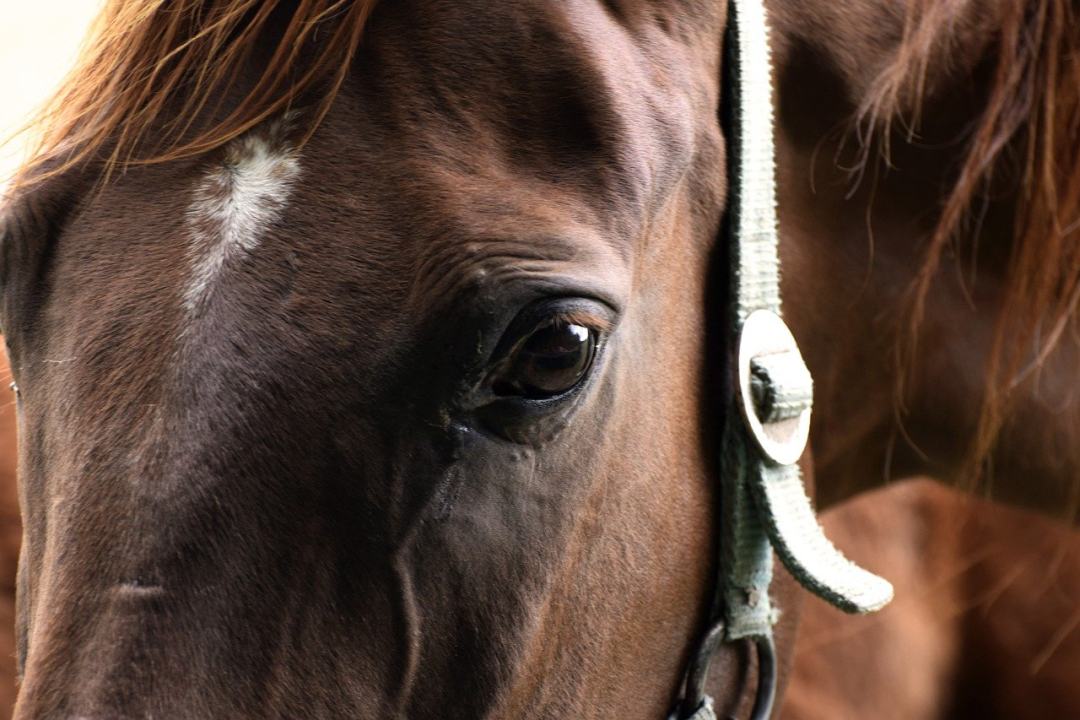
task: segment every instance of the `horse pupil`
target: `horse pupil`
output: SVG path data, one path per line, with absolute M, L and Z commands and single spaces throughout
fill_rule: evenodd
M 569 390 L 584 376 L 591 364 L 595 350 L 595 337 L 593 332 L 584 326 L 563 322 L 553 322 L 534 331 L 521 348 L 515 361 L 514 382 L 526 396 L 537 397 L 551 396 Z

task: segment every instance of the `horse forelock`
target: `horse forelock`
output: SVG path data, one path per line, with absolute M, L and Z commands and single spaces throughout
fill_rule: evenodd
M 378 0 L 317 0 L 297 4 L 256 0 L 108 0 L 92 27 L 75 68 L 53 96 L 23 130 L 36 141 L 28 161 L 15 173 L 13 189 L 35 184 L 89 162 L 100 163 L 104 179 L 130 165 L 156 163 L 197 156 L 220 147 L 310 97 L 315 98 L 305 116 L 306 141 L 328 111 L 347 75 L 369 16 Z M 271 48 L 260 61 L 258 75 L 243 82 L 244 92 L 220 113 L 222 101 L 238 84 L 253 55 L 265 47 Z

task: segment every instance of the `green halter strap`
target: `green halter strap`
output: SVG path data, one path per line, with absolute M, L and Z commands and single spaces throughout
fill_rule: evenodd
M 865 613 L 880 609 L 892 599 L 892 585 L 848 561 L 825 537 L 808 499 L 797 462 L 807 443 L 812 401 L 812 380 L 792 335 L 781 318 L 773 133 L 772 77 L 766 13 L 762 0 L 730 0 L 725 53 L 725 108 L 728 124 L 730 179 L 726 240 L 730 253 L 731 318 L 730 367 L 738 369 L 729 389 L 723 435 L 721 468 L 723 480 L 718 622 L 702 642 L 702 647 L 687 676 L 686 699 L 678 716 L 698 720 L 715 719 L 711 699 L 702 693 L 709 656 L 718 641 L 753 640 L 759 648 L 760 686 L 754 718 L 767 718 L 771 712 L 773 687 L 772 628 L 777 616 L 769 597 L 774 549 L 787 569 L 804 588 L 846 612 Z

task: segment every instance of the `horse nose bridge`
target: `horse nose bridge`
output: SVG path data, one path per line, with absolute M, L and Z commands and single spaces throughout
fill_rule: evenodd
M 15 719 L 82 718 L 89 720 L 154 717 L 213 717 L 199 710 L 202 699 L 216 690 L 199 666 L 206 666 L 225 649 L 216 640 L 222 628 L 209 617 L 216 611 L 235 614 L 236 608 L 216 601 L 202 602 L 195 593 L 169 592 L 165 586 L 128 581 L 52 594 L 45 620 L 32 627 Z
M 276 415 L 280 423 L 253 423 L 250 406 L 265 394 L 260 386 L 224 398 L 197 392 L 183 408 L 163 408 L 150 423 L 112 428 L 92 427 L 60 455 L 50 458 L 48 480 L 35 508 L 46 521 L 35 527 L 30 542 L 36 562 L 32 593 L 28 594 L 26 669 L 17 718 L 215 717 L 202 702 L 229 709 L 231 696 L 257 697 L 258 684 L 266 681 L 262 669 L 290 611 L 305 615 L 316 611 L 289 609 L 298 565 L 290 561 L 307 553 L 309 545 L 337 541 L 330 534 L 341 526 L 323 488 L 345 486 L 331 458 L 279 434 L 292 433 L 303 413 Z M 233 690 L 222 689 L 232 668 L 260 667 L 250 678 L 232 678 Z M 313 599 L 335 592 L 329 584 L 302 588 Z

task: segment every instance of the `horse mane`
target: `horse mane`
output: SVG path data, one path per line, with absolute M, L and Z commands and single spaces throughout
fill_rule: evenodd
M 990 354 L 980 415 L 966 470 L 976 479 L 988 459 L 1007 419 L 1011 395 L 1020 383 L 1043 365 L 1065 337 L 1077 337 L 1080 302 L 1080 26 L 1072 0 L 1005 0 L 990 7 L 977 0 L 967 3 L 915 0 L 908 5 L 901 42 L 860 108 L 860 125 L 880 133 L 887 161 L 890 123 L 908 112 L 917 117 L 929 92 L 927 69 L 948 50 L 950 36 L 962 24 L 957 11 L 990 14 L 996 27 L 991 45 L 992 73 L 984 110 L 971 126 L 951 190 L 946 193 L 937 223 L 923 247 L 924 259 L 912 286 L 906 333 L 901 338 L 898 398 L 903 407 L 904 372 L 910 371 L 915 352 L 915 337 L 925 316 L 928 293 L 948 250 L 978 223 L 968 222 L 984 205 L 995 175 L 1006 175 L 1018 169 L 1015 226 L 1004 283 L 1004 293 Z
M 100 163 L 106 181 L 112 172 L 137 164 L 159 163 L 199 155 L 222 145 L 309 95 L 318 98 L 306 112 L 307 139 L 328 111 L 349 70 L 375 0 L 108 0 L 93 24 L 75 67 L 48 103 L 22 130 L 34 137 L 30 157 L 13 178 L 13 188 L 35 184 L 89 162 Z M 270 56 L 245 94 L 221 119 L 196 128 L 195 121 L 212 115 L 252 58 L 253 50 L 273 31 Z

